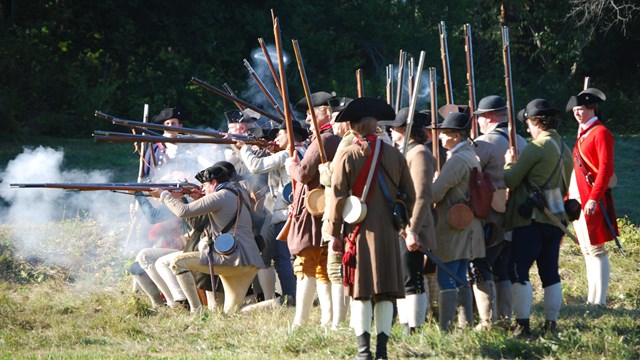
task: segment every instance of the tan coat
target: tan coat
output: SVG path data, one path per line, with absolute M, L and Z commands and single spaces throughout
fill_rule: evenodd
M 506 189 L 504 182 L 504 176 L 505 154 L 509 147 L 508 131 L 506 122 L 498 124 L 496 128 L 481 136 L 475 140 L 476 146 L 474 150 L 480 161 L 483 172 L 488 173 L 496 189 Z M 496 212 L 492 208 L 485 222 L 495 224 L 493 240 L 487 238 L 487 247 L 495 246 L 504 240 L 504 228 L 505 214 Z M 519 154 L 527 144 L 525 139 L 518 134 L 516 137 L 516 146 Z
M 437 248 L 433 253 L 444 262 L 448 262 L 456 260 L 481 258 L 485 256 L 484 236 L 482 224 L 479 219 L 474 219 L 471 226 L 463 230 L 456 230 L 447 223 L 447 213 L 452 205 L 460 203 L 468 203 L 469 195 L 469 182 L 471 171 L 470 167 L 462 156 L 476 156 L 470 144 L 466 143 L 455 151 L 451 158 L 446 161 L 433 185 L 434 201 L 436 205 L 436 234 Z
M 406 154 L 406 160 L 413 180 L 416 197 L 415 203 L 409 223 L 408 230 L 418 234 L 419 239 L 422 246 L 433 251 L 437 247 L 436 240 L 434 220 L 432 211 L 433 197 L 432 183 L 435 169 L 435 159 L 430 150 L 424 145 L 413 142 L 408 145 L 408 150 Z
M 307 211 L 304 200 L 308 193 L 312 190 L 320 187 L 319 175 L 320 154 L 317 141 L 315 139 L 307 149 L 302 160 L 289 166 L 289 173 L 291 178 L 295 183 L 295 188 L 293 198 L 292 222 L 287 241 L 291 255 L 296 255 L 306 248 L 311 247 L 317 247 L 321 246 L 322 240 L 321 230 L 322 226 L 321 218 L 313 216 Z M 321 134 L 325 152 L 328 161 L 332 161 L 341 138 L 330 132 L 326 132 Z
M 370 200 L 367 205 L 367 216 L 360 224 L 360 229 L 356 238 L 357 250 L 354 284 L 349 290 L 349 295 L 356 299 L 370 299 L 373 295 L 391 298 L 404 298 L 403 272 L 401 266 L 400 249 L 398 245 L 398 232 L 394 229 L 392 217 L 392 205 L 385 199 L 377 179 L 370 189 Z M 337 238 L 342 238 L 342 208 L 358 176 L 364 167 L 366 158 L 358 144 L 353 144 L 340 151 L 336 157 L 329 203 L 334 205 L 329 208 L 327 232 Z M 415 198 L 415 192 L 409 169 L 403 156 L 398 150 L 386 143 L 382 143 L 380 171 L 393 201 L 399 190 L 407 195 L 406 205 L 411 212 Z M 345 224 L 345 233 L 350 234 L 354 229 L 354 225 Z

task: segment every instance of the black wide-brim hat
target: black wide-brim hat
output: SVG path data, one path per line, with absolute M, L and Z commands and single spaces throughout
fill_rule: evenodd
M 194 177 L 201 183 L 210 182 L 215 179 L 220 183 L 229 181 L 237 175 L 236 170 L 233 164 L 226 161 L 219 161 L 210 167 L 203 170 L 197 173 Z
M 333 94 L 322 91 L 311 93 L 310 97 L 311 101 L 313 107 L 316 107 L 325 105 L 330 106 L 329 101 L 335 97 L 335 93 Z M 297 111 L 305 113 L 308 109 L 308 104 L 305 96 L 295 104 L 294 109 Z
M 301 137 L 303 141 L 307 139 L 309 135 L 307 129 L 302 126 L 299 121 L 293 119 L 292 123 L 293 127 L 293 132 Z M 281 125 L 268 131 L 267 136 L 268 139 L 273 140 L 277 137 L 278 132 L 281 130 L 286 130 L 286 123 L 283 122 Z
M 507 109 L 507 105 L 505 100 L 500 96 L 495 95 L 491 95 L 485 97 L 481 99 L 476 110 L 473 113 L 477 115 L 482 114 L 489 112 L 498 111 Z
M 159 113 L 152 118 L 151 122 L 158 124 L 162 124 L 164 121 L 175 118 L 182 122 L 189 119 L 188 118 L 187 114 L 183 111 L 179 109 L 174 107 L 175 108 L 165 108 Z
M 517 117 L 520 121 L 525 122 L 527 118 L 537 116 L 554 116 L 559 114 L 561 112 L 559 110 L 551 106 L 549 102 L 544 99 L 539 98 L 533 100 L 528 103 L 526 107 L 518 112 Z
M 471 125 L 471 121 L 470 117 L 466 114 L 462 112 L 449 112 L 445 117 L 443 121 L 438 125 L 438 130 L 447 130 L 464 131 L 470 129 Z M 431 129 L 434 126 L 430 126 Z
M 603 92 L 596 88 L 587 88 L 581 92 L 576 96 L 571 96 L 566 106 L 565 110 L 568 112 L 572 111 L 573 107 L 580 106 L 584 106 L 606 101 L 606 96 Z
M 373 117 L 380 121 L 395 119 L 395 113 L 393 108 L 383 100 L 376 98 L 366 97 L 362 97 L 352 100 L 337 116 L 334 122 L 349 122 L 356 123 L 361 119 L 367 117 Z
M 394 127 L 406 127 L 410 109 L 407 107 L 401 109 L 396 115 L 394 120 L 390 121 L 379 121 L 377 125 L 383 126 Z M 414 112 L 413 122 L 412 126 L 419 127 L 424 127 L 430 125 L 430 119 L 429 115 L 422 113 Z
M 226 111 L 224 113 L 228 123 L 247 123 L 257 121 L 260 116 L 260 114 L 254 111 L 246 108 L 244 111 L 242 111 L 235 109 L 234 110 Z

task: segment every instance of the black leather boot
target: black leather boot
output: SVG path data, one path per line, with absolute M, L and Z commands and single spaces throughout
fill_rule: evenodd
M 545 320 L 545 323 L 542 330 L 542 335 L 552 336 L 556 336 L 558 332 L 557 326 L 557 322 L 555 321 L 549 320 Z
M 358 347 L 358 351 L 355 357 L 356 360 L 372 360 L 372 355 L 370 349 L 370 333 L 365 332 L 357 337 Z
M 387 336 L 384 332 L 380 332 L 382 333 L 377 334 L 376 345 L 376 354 L 375 359 L 387 359 L 387 350 L 388 334 Z
M 528 319 L 516 319 L 516 325 L 512 333 L 513 337 L 524 338 L 530 337 L 533 335 L 530 328 L 530 320 Z

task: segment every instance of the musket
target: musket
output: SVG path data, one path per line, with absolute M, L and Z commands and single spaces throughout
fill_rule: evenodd
M 468 102 L 471 120 L 471 132 L 470 136 L 472 140 L 478 138 L 478 126 L 476 118 L 474 114 L 476 107 L 475 83 L 473 57 L 472 34 L 471 24 L 465 24 L 464 27 L 465 34 L 464 38 L 465 42 L 466 67 L 467 71 L 467 82 L 469 97 L 469 102 Z
M 589 88 L 590 86 L 590 76 L 589 78 L 588 76 L 584 78 L 583 90 L 585 90 Z
M 295 145 L 295 141 L 293 131 L 293 118 L 289 103 L 288 88 L 286 80 L 286 75 L 284 66 L 283 55 L 281 40 L 281 35 L 279 23 L 279 19 L 274 14 L 273 9 L 272 11 L 273 28 L 278 59 L 278 67 L 280 82 L 281 95 L 285 109 L 285 115 L 284 119 L 288 135 L 289 147 L 289 153 L 290 157 L 294 157 Z
M 133 128 L 143 129 L 153 136 L 161 136 L 160 134 L 146 130 L 147 129 L 153 129 L 188 134 L 199 135 L 220 138 L 226 136 L 226 134 L 215 130 L 202 130 L 190 128 L 164 125 L 138 121 L 121 119 L 97 110 L 95 112 L 95 116 L 111 122 L 115 124 L 121 125 Z
M 421 51 L 417 70 L 414 89 L 416 89 L 413 93 L 410 103 L 404 139 L 404 144 L 402 150 L 402 154 L 406 156 L 406 153 L 410 137 L 412 125 L 413 125 L 414 114 L 415 114 L 419 91 L 416 90 L 420 88 L 421 77 L 424 61 L 425 56 L 425 52 Z
M 393 66 L 394 65 L 390 64 L 386 67 L 386 98 L 387 102 L 391 107 L 393 104 Z
M 440 160 L 439 141 L 438 137 L 437 100 L 437 79 L 436 70 L 433 66 L 429 68 L 430 80 L 430 96 L 432 133 L 432 152 L 435 159 L 436 167 L 435 173 L 438 174 L 440 171 Z
M 452 88 L 451 79 L 451 75 L 449 62 L 449 58 L 446 29 L 445 22 L 441 21 L 439 25 L 440 40 L 441 48 L 441 56 L 443 67 L 443 76 L 446 99 L 446 104 L 454 104 L 453 92 Z
M 509 145 L 514 161 L 516 161 L 518 157 L 518 152 L 516 140 L 515 108 L 514 102 L 513 89 L 511 74 L 510 45 L 508 27 L 503 25 L 502 28 L 503 57 L 505 76 L 506 100 L 507 105 L 508 123 Z
M 130 206 L 132 217 L 131 221 L 125 242 L 125 249 L 129 248 L 128 246 L 135 231 L 140 218 L 138 215 L 139 204 L 136 200 Z M 147 144 L 143 143 L 136 143 L 136 148 L 140 149 L 139 154 L 140 154 L 139 163 L 139 170 L 137 179 L 138 183 L 143 182 L 145 165 L 152 166 L 145 161 L 145 155 L 147 147 Z M 149 105 L 144 103 L 142 123 L 148 123 L 149 114 Z M 148 145 L 149 153 L 153 158 L 152 162 L 155 163 L 155 156 L 153 153 L 153 146 L 150 142 Z M 135 128 L 131 130 L 134 135 L 135 133 Z
M 10 188 L 39 188 L 60 189 L 74 191 L 100 191 L 104 190 L 113 191 L 137 191 L 148 192 L 156 190 L 166 190 L 172 192 L 179 192 L 185 194 L 189 194 L 196 190 L 200 189 L 199 185 L 187 182 L 180 182 L 176 183 L 16 183 L 10 184 Z
M 362 69 L 358 69 L 357 68 L 356 73 L 357 91 L 358 97 L 364 97 L 364 91 L 363 78 Z
M 396 100 L 395 109 L 396 113 L 401 109 L 402 103 L 402 96 L 404 77 L 404 67 L 406 60 L 406 52 L 401 49 L 399 55 L 398 78 L 397 83 Z
M 408 96 L 411 102 L 412 96 L 413 98 L 414 84 L 414 77 L 415 75 L 414 70 L 415 72 L 414 65 L 414 58 L 410 56 L 408 63 Z
M 297 40 L 292 40 L 293 47 L 297 62 L 306 99 L 311 117 L 314 133 L 318 144 L 318 148 L 320 156 L 320 162 L 323 163 L 327 162 L 327 159 L 323 143 L 320 135 L 320 128 L 316 116 L 310 94 L 311 94 L 309 87 L 305 69 Z
M 262 50 L 269 69 L 277 89 L 280 94 L 282 93 L 281 88 L 279 77 L 278 77 L 276 72 L 274 66 L 267 48 L 262 38 L 258 38 L 258 41 Z
M 282 124 L 283 120 L 273 115 L 268 113 L 261 109 L 243 100 L 236 97 L 230 95 L 206 82 L 195 77 L 192 77 L 191 82 L 198 85 L 211 92 L 233 102 L 237 102 L 246 107 L 270 119 L 275 121 L 280 124 Z
M 285 117 L 285 114 L 277 103 L 275 99 L 260 78 L 246 59 L 243 59 L 244 64 L 247 69 L 252 77 L 274 108 L 279 115 L 283 118 Z
M 138 182 L 141 182 L 144 177 L 145 156 L 146 150 L 144 149 L 148 148 L 142 143 L 138 146 L 136 143 L 136 146 L 140 149 L 139 153 L 139 155 L 140 153 L 138 179 L 137 177 Z M 149 104 L 144 104 L 143 117 L 143 121 L 141 121 L 145 124 L 148 123 Z M 152 148 L 149 148 L 149 151 L 152 151 Z M 152 152 L 151 155 L 153 156 Z
M 192 137 L 180 137 L 172 138 L 160 136 L 155 136 L 135 135 L 126 133 L 110 132 L 97 130 L 92 134 L 96 142 L 147 142 L 154 143 L 158 142 L 167 143 L 185 143 L 208 144 L 234 144 L 238 141 L 242 141 L 250 145 L 255 145 L 261 147 L 267 147 L 271 145 L 270 143 L 264 140 L 238 136 L 231 138 Z
M 223 86 L 223 87 L 228 94 L 232 96 L 237 98 L 236 94 L 235 93 L 232 89 L 228 83 L 224 83 Z M 240 111 L 242 111 L 246 109 L 239 103 L 235 101 L 234 102 L 235 104 Z

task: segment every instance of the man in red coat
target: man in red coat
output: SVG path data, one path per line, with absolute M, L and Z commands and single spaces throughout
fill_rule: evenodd
M 613 135 L 602 123 L 599 118 L 598 103 L 605 101 L 607 96 L 596 88 L 589 88 L 570 98 L 566 110 L 572 111 L 579 124 L 578 137 L 573 151 L 574 163 L 574 170 L 571 178 L 570 193 L 570 198 L 575 198 L 581 203 L 582 211 L 579 219 L 573 222 L 585 260 L 588 283 L 588 295 L 587 304 L 606 306 L 606 296 L 609 282 L 610 266 L 606 249 L 604 244 L 618 235 L 618 229 L 611 191 L 611 186 L 615 185 L 614 162 L 614 142 Z

